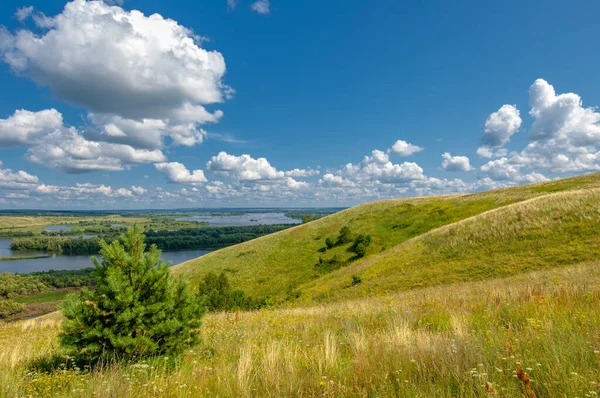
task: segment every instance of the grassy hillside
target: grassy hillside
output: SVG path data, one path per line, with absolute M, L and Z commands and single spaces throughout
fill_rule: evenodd
M 506 276 L 540 268 L 567 265 L 600 258 L 600 189 L 585 190 L 554 193 L 500 208 L 424 234 L 366 260 L 354 262 L 350 265 L 299 287 L 306 299 L 320 299 L 346 297 L 358 297 L 463 281 L 469 281 L 500 276 Z M 352 275 L 359 275 L 362 282 L 355 286 L 351 286 Z
M 317 396 L 484 397 L 537 397 L 596 397 L 600 386 L 600 313 L 597 308 L 600 297 L 600 263 L 593 262 L 570 267 L 526 273 L 507 278 L 419 289 L 384 297 L 372 297 L 321 306 L 230 314 L 209 314 L 202 329 L 204 344 L 174 363 L 172 358 L 156 358 L 145 363 L 115 365 L 96 372 L 72 368 L 56 344 L 61 320 L 57 315 L 0 326 L 0 397 L 30 396 L 55 397 L 194 397 L 198 396 L 247 397 Z M 56 370 L 47 373 L 53 363 Z
M 415 287 L 423 285 L 422 280 L 433 277 L 432 281 L 439 282 L 451 273 L 456 273 L 446 282 L 501 275 L 534 267 L 528 264 L 512 269 L 506 264 L 503 270 L 493 270 L 481 261 L 475 261 L 490 255 L 490 250 L 481 250 L 487 243 L 470 247 L 475 252 L 470 260 L 472 264 L 464 270 L 456 270 L 462 260 L 456 256 L 452 270 L 438 274 L 433 267 L 425 268 L 407 279 L 392 269 L 416 253 L 421 253 L 420 261 L 425 261 L 427 239 L 409 245 L 410 251 L 399 249 L 401 244 L 435 229 L 505 206 L 534 198 L 570 191 L 600 187 L 600 174 L 596 173 L 563 180 L 486 192 L 477 194 L 390 200 L 364 204 L 304 225 L 221 250 L 174 267 L 174 272 L 197 282 L 209 271 L 227 271 L 233 284 L 253 296 L 276 296 L 283 299 L 289 291 L 302 292 L 302 298 L 318 299 L 374 293 L 382 293 L 403 287 Z M 364 258 L 358 259 L 350 250 L 351 242 L 326 250 L 325 239 L 335 239 L 344 225 L 350 227 L 353 235 L 371 235 L 373 239 Z M 352 274 L 364 274 L 365 281 L 353 289 L 348 289 Z M 574 256 L 570 259 L 588 258 L 596 252 L 584 249 L 585 255 Z M 406 272 L 415 269 L 415 262 L 402 267 Z M 510 251 L 513 241 L 507 242 L 504 248 Z M 377 282 L 390 276 L 395 280 Z M 316 267 L 320 260 L 328 266 Z M 434 261 L 445 261 L 439 254 Z M 372 265 L 381 262 L 381 267 L 375 269 Z M 504 260 L 496 256 L 496 264 Z M 533 206 L 522 211 L 533 210 Z M 530 218 L 526 217 L 524 227 Z

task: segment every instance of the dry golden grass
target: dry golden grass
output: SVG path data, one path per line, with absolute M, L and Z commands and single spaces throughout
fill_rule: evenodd
M 600 296 L 600 263 L 594 262 L 565 268 L 528 273 L 508 278 L 421 289 L 382 297 L 374 297 L 319 306 L 208 315 L 203 329 L 204 345 L 171 364 L 172 359 L 157 358 L 142 364 L 122 364 L 91 372 L 59 368 L 51 374 L 36 370 L 34 361 L 61 354 L 55 343 L 60 321 L 55 317 L 0 326 L 0 396 L 14 396 L 129 397 L 166 396 L 170 397 L 223 396 L 354 396 L 447 397 L 520 396 L 528 391 L 522 379 L 531 378 L 528 388 L 539 396 L 595 396 L 598 392 L 600 377 L 600 312 L 596 309 Z

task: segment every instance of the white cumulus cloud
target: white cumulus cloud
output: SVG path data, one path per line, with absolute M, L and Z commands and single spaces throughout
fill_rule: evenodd
M 272 166 L 266 158 L 253 159 L 250 155 L 246 154 L 239 156 L 231 155 L 225 152 L 220 152 L 217 156 L 213 156 L 207 163 L 207 169 L 220 177 L 231 178 L 235 180 L 242 181 L 280 180 L 285 177 L 285 173 Z
M 170 182 L 175 183 L 198 184 L 208 182 L 202 170 L 195 170 L 191 172 L 182 164 L 178 162 L 166 162 L 162 163 L 155 164 L 156 169 L 165 175 Z
M 517 109 L 515 105 L 507 105 L 502 106 L 498 111 L 491 114 L 489 116 L 485 123 L 485 127 L 484 134 L 481 139 L 481 145 L 484 147 L 499 147 L 504 145 L 509 141 L 511 136 L 518 131 L 522 123 L 519 110 Z
M 472 166 L 470 164 L 469 158 L 465 156 L 453 156 L 447 152 L 442 155 L 443 159 L 442 166 L 446 171 L 457 172 L 464 171 L 468 171 L 472 170 Z
M 18 110 L 11 116 L 6 119 L 0 119 L 0 146 L 15 146 L 29 143 L 32 140 L 52 130 L 62 127 L 63 123 L 62 115 L 56 109 L 50 109 L 37 112 L 33 112 L 26 110 Z
M 401 156 L 409 156 L 415 153 L 423 150 L 423 148 L 409 143 L 403 140 L 397 140 L 394 144 L 389 150 L 389 153 Z

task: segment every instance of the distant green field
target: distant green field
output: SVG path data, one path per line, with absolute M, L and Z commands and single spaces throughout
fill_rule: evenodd
M 52 291 L 41 294 L 32 296 L 16 298 L 13 300 L 19 303 L 31 305 L 34 304 L 39 304 L 59 301 L 64 299 L 68 294 L 73 292 L 63 291 Z

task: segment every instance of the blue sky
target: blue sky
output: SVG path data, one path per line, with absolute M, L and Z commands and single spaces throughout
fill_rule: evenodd
M 470 192 L 596 171 L 600 168 L 600 116 L 594 107 L 600 105 L 600 57 L 596 55 L 598 2 L 543 1 L 405 3 L 394 1 L 185 1 L 131 0 L 106 2 L 84 1 L 30 1 L 4 0 L 0 5 L 0 200 L 1 208 L 139 208 L 259 206 L 342 206 L 391 197 Z

